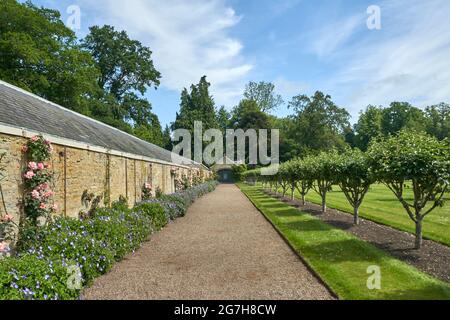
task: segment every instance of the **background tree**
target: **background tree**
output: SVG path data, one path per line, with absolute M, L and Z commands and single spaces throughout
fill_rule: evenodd
M 426 130 L 428 134 L 435 136 L 437 139 L 442 140 L 446 138 L 450 138 L 450 105 L 445 103 L 439 103 L 441 104 L 431 106 L 426 108 L 427 126 Z
M 172 130 L 183 129 L 189 130 L 193 140 L 194 134 L 194 127 L 195 121 L 201 121 L 203 125 L 203 130 L 205 131 L 209 129 L 217 129 L 217 117 L 213 98 L 209 93 L 210 82 L 208 83 L 205 76 L 203 76 L 197 85 L 191 85 L 189 92 L 185 87 L 181 94 L 180 110 L 176 115 L 176 119 L 174 123 L 172 123 Z M 194 150 L 194 145 L 192 140 L 192 150 Z
M 269 82 L 249 82 L 246 87 L 244 93 L 244 99 L 248 100 L 252 100 L 256 102 L 262 112 L 267 113 L 273 111 L 283 104 L 284 102 L 281 96 L 275 93 L 275 85 Z
M 383 109 L 382 122 L 382 131 L 385 136 L 395 134 L 402 130 L 407 129 L 417 131 L 425 131 L 426 119 L 423 111 L 417 108 L 406 102 L 392 102 L 389 108 Z
M 0 4 L 0 75 L 1 79 L 75 111 L 89 115 L 90 99 L 98 94 L 100 90 L 96 83 L 99 73 L 90 54 L 84 51 L 77 45 L 76 36 L 70 29 L 65 26 L 58 11 L 36 7 L 29 1 L 21 4 L 15 0 L 2 0 Z
M 92 114 L 104 122 L 126 131 L 131 126 L 134 134 L 140 138 L 159 145 L 163 145 L 161 125 L 157 116 L 153 113 L 150 102 L 142 97 L 151 86 L 159 87 L 161 74 L 155 69 L 151 57 L 152 53 L 150 49 L 144 46 L 138 41 L 130 39 L 125 31 L 117 31 L 111 26 L 92 26 L 88 34 L 82 42 L 83 47 L 91 53 L 100 72 L 97 82 L 102 91 L 101 99 L 106 107 L 99 110 L 95 109 Z
M 332 148 L 343 149 L 346 145 L 343 135 L 345 128 L 349 127 L 349 121 L 350 115 L 345 109 L 337 107 L 332 101 L 330 96 L 318 91 L 311 98 L 304 95 L 295 96 L 289 104 L 289 108 L 294 111 L 293 119 L 295 124 L 292 127 L 291 137 L 301 145 L 302 153 L 306 153 L 309 150 L 328 150 Z
M 383 132 L 382 128 L 383 110 L 381 106 L 378 107 L 370 105 L 364 110 L 366 111 L 361 111 L 358 121 L 354 126 L 355 136 L 354 145 L 363 151 L 366 151 L 372 139 L 382 136 Z
M 416 223 L 416 240 L 415 245 L 416 249 L 420 249 L 422 245 L 422 226 L 424 218 L 436 208 L 444 205 L 444 195 L 449 186 L 450 176 L 450 147 L 448 141 L 439 142 L 436 138 L 420 133 L 408 132 L 402 132 L 398 135 L 387 139 L 374 142 L 370 147 L 368 152 L 373 173 L 381 181 L 392 191 L 399 200 L 409 216 Z M 405 186 L 411 182 L 413 197 L 411 202 L 405 194 Z

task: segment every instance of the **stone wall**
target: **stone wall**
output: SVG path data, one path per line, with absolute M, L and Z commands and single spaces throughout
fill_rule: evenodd
M 86 210 L 81 198 L 84 192 L 98 196 L 102 196 L 101 204 L 106 204 L 118 200 L 120 196 L 126 197 L 131 206 L 142 199 L 142 186 L 147 182 L 151 183 L 155 191 L 158 187 L 165 193 L 169 194 L 175 191 L 175 176 L 171 173 L 172 165 L 152 162 L 104 153 L 60 145 L 53 143 L 54 150 L 51 163 L 54 173 L 54 179 L 55 203 L 59 206 L 58 214 L 77 218 L 81 210 Z M 3 197 L 8 213 L 18 218 L 21 212 L 21 203 L 23 195 L 23 183 L 22 174 L 26 165 L 21 149 L 27 138 L 0 133 L 0 150 L 5 150 L 6 154 L 1 164 L 6 167 L 6 178 L 0 182 L 2 189 Z M 181 167 L 180 173 L 192 176 L 199 174 L 200 169 Z M 3 205 L 0 205 L 0 215 L 5 215 Z M 208 172 L 201 173 L 206 177 Z

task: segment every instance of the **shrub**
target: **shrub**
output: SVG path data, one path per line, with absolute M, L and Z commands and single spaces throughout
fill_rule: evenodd
M 79 290 L 70 290 L 67 286 L 70 275 L 69 271 L 71 266 L 79 268 L 82 279 L 81 285 L 87 285 L 95 278 L 107 272 L 112 266 L 114 262 L 122 259 L 127 254 L 135 250 L 154 232 L 158 231 L 166 225 L 170 220 L 185 214 L 188 206 L 198 197 L 215 189 L 216 182 L 208 182 L 180 193 L 151 200 L 156 202 L 146 202 L 136 205 L 133 209 L 129 209 L 125 200 L 115 202 L 111 208 L 97 209 L 93 217 L 83 220 L 60 217 L 51 222 L 44 228 L 29 224 L 20 231 L 19 256 L 0 260 L 0 299 L 72 299 L 78 297 Z
M 0 261 L 0 300 L 22 300 L 26 299 L 43 300 L 61 299 L 62 300 L 76 299 L 79 295 L 79 290 L 69 288 L 67 284 L 70 280 L 71 275 L 61 264 L 55 263 L 49 263 L 32 255 L 25 255 L 19 259 L 17 258 L 6 258 Z
M 101 241 L 92 236 L 92 227 L 84 221 L 76 219 L 64 218 L 58 218 L 46 228 L 40 228 L 33 238 L 27 239 L 23 244 L 20 255 L 25 254 L 33 255 L 41 259 L 54 263 L 59 262 L 64 266 L 75 265 L 80 268 L 83 278 L 83 283 L 88 284 L 94 278 L 107 272 L 111 267 L 114 261 L 115 253 L 108 248 L 108 243 L 106 238 Z

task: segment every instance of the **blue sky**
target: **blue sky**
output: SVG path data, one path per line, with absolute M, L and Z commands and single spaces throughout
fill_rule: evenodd
M 172 122 L 179 107 L 180 90 L 199 80 L 202 75 L 207 75 L 212 85 L 212 92 L 217 105 L 224 105 L 230 110 L 241 98 L 243 89 L 248 81 L 272 81 L 286 101 L 296 94 L 313 94 L 316 89 L 328 93 L 339 106 L 347 108 L 355 121 L 359 112 L 369 104 L 386 105 L 393 101 L 407 101 L 421 107 L 441 102 L 450 102 L 450 29 L 447 24 L 450 13 L 450 0 L 440 0 L 272 0 L 123 0 L 33 0 L 35 4 L 60 10 L 65 21 L 68 17 L 67 8 L 71 5 L 78 5 L 81 10 L 81 29 L 76 32 L 82 38 L 91 25 L 110 24 L 127 31 L 131 37 L 139 40 L 153 50 L 155 66 L 163 74 L 162 83 L 158 91 L 150 90 L 147 95 L 163 125 Z M 368 18 L 367 9 L 372 4 L 381 8 L 381 30 L 368 30 L 366 22 Z M 285 106 L 275 113 L 281 116 L 289 113 Z

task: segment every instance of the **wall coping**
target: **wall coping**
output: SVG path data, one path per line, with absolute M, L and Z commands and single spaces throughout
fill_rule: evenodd
M 182 168 L 193 170 L 199 170 L 196 168 L 187 166 L 173 163 L 162 160 L 115 150 L 88 144 L 70 139 L 64 138 L 49 134 L 37 132 L 37 131 L 16 127 L 2 123 L 0 123 L 0 133 L 27 138 L 30 138 L 36 135 L 42 134 L 44 138 L 50 140 L 54 144 L 78 149 L 91 151 L 111 155 L 118 156 L 130 159 L 139 160 Z

